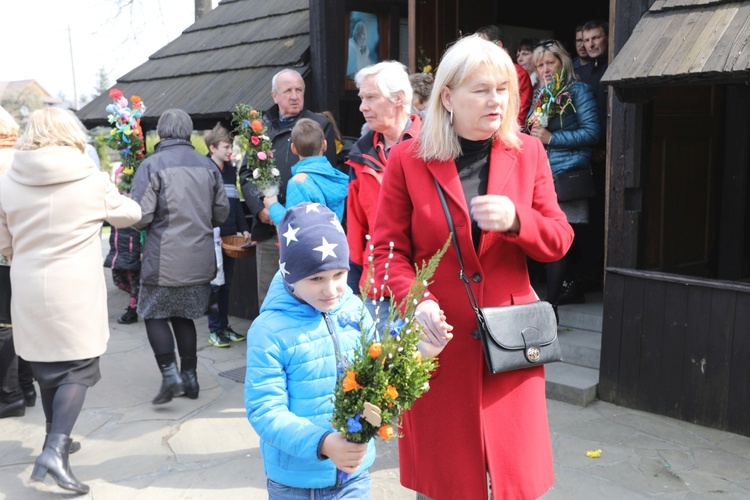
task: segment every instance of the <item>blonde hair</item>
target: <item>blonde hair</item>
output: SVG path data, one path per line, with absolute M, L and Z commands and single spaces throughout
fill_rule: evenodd
M 534 50 L 532 56 L 532 60 L 535 70 L 537 65 L 547 52 L 551 53 L 561 64 L 564 70 L 564 80 L 561 84 L 565 85 L 573 81 L 578 79 L 573 66 L 572 59 L 564 47 L 556 40 L 547 40 L 539 44 Z M 546 83 L 538 71 L 537 73 L 544 86 Z
M 86 134 L 81 130 L 78 119 L 69 111 L 61 108 L 47 107 L 33 112 L 30 116 L 26 129 L 17 144 L 17 150 L 33 150 L 51 146 L 66 146 L 76 148 L 83 154 L 88 139 Z
M 0 136 L 8 137 L 11 138 L 18 137 L 19 126 L 15 120 L 10 113 L 1 106 L 0 107 Z
M 458 137 L 451 123 L 450 114 L 443 104 L 442 93 L 445 88 L 454 89 L 465 83 L 483 66 L 507 80 L 509 98 L 503 121 L 493 136 L 509 146 L 520 150 L 521 142 L 517 135 L 519 128 L 517 118 L 519 107 L 519 99 L 517 74 L 511 58 L 505 50 L 475 34 L 462 38 L 450 47 L 441 60 L 436 73 L 432 91 L 432 97 L 428 102 L 426 116 L 421 132 L 421 143 L 419 156 L 427 161 L 433 160 L 446 161 L 457 158 L 462 153 Z

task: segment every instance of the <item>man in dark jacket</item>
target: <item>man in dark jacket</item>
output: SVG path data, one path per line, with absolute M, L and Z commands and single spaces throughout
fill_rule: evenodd
M 273 144 L 275 165 L 280 174 L 279 202 L 285 204 L 286 185 L 291 176 L 291 167 L 299 161 L 299 157 L 291 152 L 291 131 L 299 118 L 309 118 L 320 124 L 324 131 L 326 141 L 330 145 L 335 144 L 334 132 L 330 121 L 313 112 L 304 109 L 304 98 L 305 84 L 303 78 L 296 70 L 284 69 L 275 74 L 272 80 L 272 95 L 275 105 L 264 113 L 263 119 L 267 128 L 266 133 Z M 242 192 L 246 203 L 254 218 L 251 231 L 253 240 L 257 242 L 256 249 L 257 282 L 259 306 L 263 302 L 273 277 L 278 270 L 278 235 L 263 202 L 261 193 L 252 182 L 252 176 L 244 159 L 239 173 Z M 325 154 L 331 164 L 336 164 L 336 154 L 335 147 L 329 147 Z

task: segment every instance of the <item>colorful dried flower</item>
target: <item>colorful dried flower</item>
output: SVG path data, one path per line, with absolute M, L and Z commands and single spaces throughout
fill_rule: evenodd
M 395 431 L 392 425 L 384 425 L 379 428 L 378 433 L 379 437 L 384 440 L 389 440 L 395 436 Z
M 374 342 L 376 343 L 371 344 L 368 351 L 371 358 L 375 359 L 379 358 L 382 352 L 382 344 L 378 342 Z
M 354 371 L 348 370 L 345 377 L 343 381 L 343 391 L 348 392 L 356 389 L 360 389 L 364 388 L 356 381 L 356 375 Z

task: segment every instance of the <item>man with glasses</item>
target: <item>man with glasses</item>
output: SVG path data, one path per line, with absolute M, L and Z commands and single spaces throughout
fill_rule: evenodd
M 573 60 L 573 67 L 577 74 L 581 67 L 587 65 L 589 62 L 589 57 L 584 43 L 583 32 L 583 25 L 577 25 L 575 31 L 575 47 L 577 56 Z

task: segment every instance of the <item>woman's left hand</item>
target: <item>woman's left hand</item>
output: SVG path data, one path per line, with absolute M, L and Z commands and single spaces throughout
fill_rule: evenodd
M 242 233 L 243 239 L 244 237 L 245 242 L 249 242 L 251 239 L 251 233 L 247 231 L 243 231 Z
M 552 134 L 547 129 L 536 124 L 531 127 L 530 135 L 539 139 L 545 145 L 549 144 L 550 139 Z
M 487 231 L 510 232 L 518 232 L 520 228 L 520 222 L 517 215 L 514 203 L 507 196 L 499 195 L 485 195 L 473 198 L 470 203 L 470 212 L 472 217 L 477 223 L 480 229 Z

